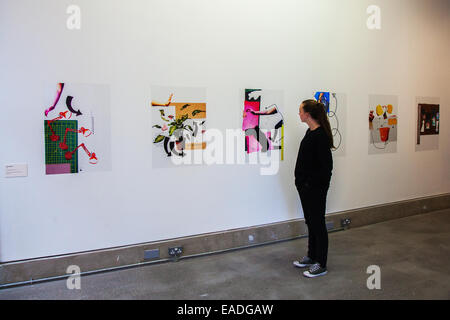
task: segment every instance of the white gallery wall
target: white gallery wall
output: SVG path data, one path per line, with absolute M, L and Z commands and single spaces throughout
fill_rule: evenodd
M 3 171 L 0 177 L 0 261 L 4 262 L 134 244 L 289 220 L 303 217 L 293 175 L 299 144 L 307 128 L 298 118 L 298 104 L 316 90 L 346 94 L 345 155 L 334 157 L 334 168 L 327 206 L 329 213 L 450 192 L 450 2 L 446 0 L 343 0 L 302 1 L 298 0 L 130 0 L 0 0 L 0 165 Z M 152 85 L 175 87 L 197 87 L 206 89 L 207 129 L 239 129 L 243 88 L 282 90 L 284 94 L 285 153 L 277 175 L 260 176 L 260 167 L 253 165 L 211 165 L 156 169 L 152 167 L 152 123 L 150 106 Z M 47 109 L 58 82 L 109 86 L 110 149 L 110 170 L 73 174 L 45 175 L 43 110 Z M 369 94 L 398 96 L 398 119 L 397 148 L 395 153 L 368 155 L 368 110 Z M 441 121 L 438 150 L 415 152 L 417 108 L 416 97 L 439 98 Z M 6 164 L 28 163 L 28 177 L 6 178 L 4 172 Z M 381 30 L 369 30 L 366 23 L 370 15 L 366 11 L 370 4 L 381 8 Z M 77 5 L 81 10 L 81 29 L 69 31 L 67 7 Z M 55 89 L 50 94 L 43 91 L 50 84 Z

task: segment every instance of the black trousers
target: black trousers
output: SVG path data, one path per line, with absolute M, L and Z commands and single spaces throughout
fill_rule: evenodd
M 308 229 L 308 256 L 314 261 L 318 263 L 325 268 L 327 263 L 328 245 L 328 234 L 325 221 L 326 199 L 328 190 L 328 186 L 324 187 L 320 187 L 305 185 L 307 186 L 297 186 L 303 209 L 305 219 Z

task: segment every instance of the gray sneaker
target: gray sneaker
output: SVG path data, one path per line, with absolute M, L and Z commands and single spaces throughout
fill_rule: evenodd
M 294 266 L 301 268 L 309 267 L 312 266 L 315 262 L 307 256 L 305 256 L 299 261 L 295 261 L 293 262 Z
M 312 278 L 320 276 L 327 274 L 327 270 L 326 268 L 322 268 L 320 264 L 319 263 L 315 263 L 317 264 L 312 265 L 309 270 L 304 272 L 303 274 L 305 277 Z

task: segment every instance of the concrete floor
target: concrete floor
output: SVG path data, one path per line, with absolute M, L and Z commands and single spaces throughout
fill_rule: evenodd
M 200 300 L 209 299 L 287 299 L 450 299 L 450 209 L 414 216 L 329 234 L 330 241 L 328 265 L 329 273 L 325 276 L 313 279 L 303 278 L 301 269 L 293 267 L 292 261 L 305 253 L 307 238 L 253 248 L 181 260 L 177 262 L 150 265 L 111 272 L 81 276 L 81 290 L 67 290 L 66 280 L 61 280 L 0 290 L 0 300 L 13 299 L 192 299 Z M 366 284 L 370 274 L 366 272 L 369 265 L 379 265 L 381 272 L 381 289 L 369 290 Z

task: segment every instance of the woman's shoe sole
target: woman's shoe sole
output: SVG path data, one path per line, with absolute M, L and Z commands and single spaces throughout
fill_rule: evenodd
M 302 268 L 309 267 L 313 265 L 314 264 L 301 264 L 297 261 L 294 261 L 293 264 L 295 267 Z
M 309 278 L 313 278 L 325 275 L 327 274 L 327 271 L 325 271 L 319 274 L 314 274 L 314 275 L 309 272 L 310 271 L 305 271 L 303 274 L 304 276 Z

